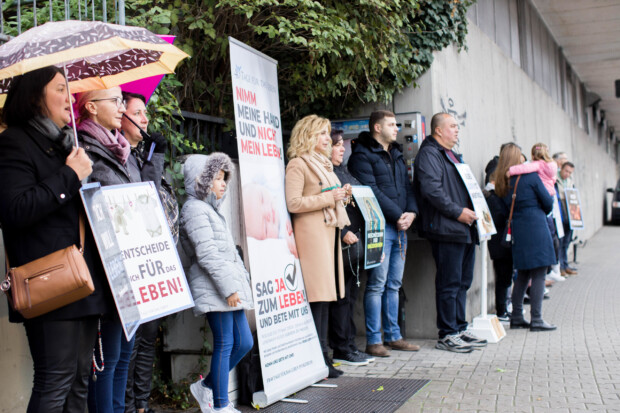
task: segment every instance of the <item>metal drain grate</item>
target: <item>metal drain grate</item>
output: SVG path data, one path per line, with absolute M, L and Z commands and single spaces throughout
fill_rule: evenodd
M 289 397 L 294 398 L 308 400 L 308 404 L 299 404 L 279 402 L 259 411 L 267 413 L 317 412 L 332 413 L 392 413 L 431 380 L 427 380 L 347 377 L 341 376 L 340 378 L 327 380 L 320 383 L 338 384 L 338 388 L 315 388 L 309 387 Z M 257 411 L 247 406 L 236 406 L 243 412 Z

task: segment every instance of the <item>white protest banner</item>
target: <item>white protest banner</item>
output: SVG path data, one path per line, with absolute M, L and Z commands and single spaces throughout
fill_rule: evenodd
M 253 402 L 259 407 L 265 407 L 326 377 L 328 373 L 308 303 L 292 230 L 291 220 L 286 208 L 284 192 L 284 179 L 285 175 L 277 77 L 277 62 L 265 55 L 234 39 L 229 36 L 234 106 L 247 243 L 254 302 L 264 390 L 253 395 Z
M 131 339 L 140 324 L 193 307 L 193 301 L 162 206 L 153 182 L 136 183 L 101 187 L 98 182 L 82 186 L 81 193 L 87 214 L 127 339 Z
M 385 218 L 374 194 L 371 188 L 367 186 L 352 186 L 352 192 L 358 207 L 362 213 L 365 223 L 364 237 L 365 241 L 364 268 L 366 269 L 373 268 L 381 264 L 381 258 L 383 254 L 384 246 Z
M 560 207 L 559 200 L 557 196 L 554 196 L 554 203 L 552 213 L 556 230 L 556 233 L 558 238 L 563 238 L 564 236 L 564 230 L 562 220 Z
M 478 218 L 477 222 L 477 228 L 480 240 L 488 239 L 493 235 L 497 233 L 488 205 L 479 185 L 473 174 L 469 165 L 462 163 L 455 164 L 455 165 L 465 185 L 473 204 L 474 210 Z
M 584 224 L 581 207 L 580 201 L 579 190 L 575 188 L 566 188 L 565 191 L 565 196 L 566 204 L 570 222 L 570 228 L 574 230 L 580 230 L 584 229 Z

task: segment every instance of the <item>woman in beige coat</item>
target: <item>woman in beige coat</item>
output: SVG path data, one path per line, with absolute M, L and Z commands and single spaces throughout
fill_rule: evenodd
M 293 215 L 293 226 L 305 287 L 324 356 L 330 372 L 329 377 L 336 377 L 343 373 L 333 367 L 327 353 L 327 335 L 329 302 L 336 301 L 337 297 L 344 297 L 344 280 L 339 231 L 349 223 L 343 201 L 348 200 L 351 194 L 350 184 L 343 187 L 335 174 L 330 160 L 331 142 L 330 132 L 331 128 L 329 120 L 311 114 L 298 121 L 293 129 L 287 154 L 290 161 L 286 169 L 285 187 L 287 208 Z

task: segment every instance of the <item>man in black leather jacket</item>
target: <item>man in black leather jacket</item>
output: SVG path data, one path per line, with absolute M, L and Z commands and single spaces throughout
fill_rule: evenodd
M 475 246 L 478 240 L 475 222 L 477 218 L 464 183 L 455 165 L 463 162 L 462 157 L 451 151 L 458 141 L 459 126 L 455 118 L 447 113 L 439 113 L 433 116 L 431 123 L 431 133 L 422 144 L 414 162 L 414 187 L 420 207 L 420 217 L 418 228 L 421 235 L 430 241 L 437 269 L 435 284 L 436 290 L 437 324 L 439 331 L 439 339 L 435 348 L 462 353 L 471 352 L 474 347 L 482 347 L 486 345 L 486 340 L 481 340 L 466 331 L 468 324 L 466 320 L 466 303 L 467 291 L 472 284 L 475 258 Z

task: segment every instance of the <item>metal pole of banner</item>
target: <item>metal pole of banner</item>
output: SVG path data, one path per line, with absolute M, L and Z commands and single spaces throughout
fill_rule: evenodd
M 105 23 L 107 23 L 107 4 L 106 0 L 103 0 L 102 4 L 102 8 L 103 14 L 102 21 Z M 93 1 L 94 3 L 94 0 Z
M 49 0 L 49 21 L 52 22 L 53 20 L 53 13 L 52 0 Z
M 33 7 L 34 27 L 38 26 L 37 25 L 37 9 L 36 0 L 33 0 Z
M 499 321 L 496 315 L 487 315 L 488 274 L 488 251 L 487 247 L 488 237 L 481 240 L 480 244 L 481 254 L 481 286 L 480 290 L 481 298 L 481 311 L 480 315 L 474 318 L 472 324 L 468 330 L 480 338 L 485 339 L 490 343 L 496 343 L 505 337 L 506 333 L 503 326 Z

